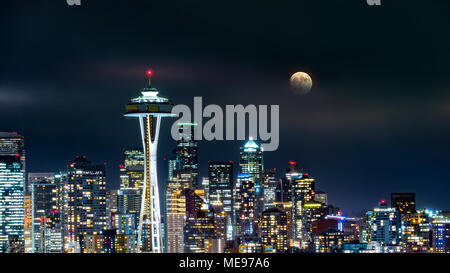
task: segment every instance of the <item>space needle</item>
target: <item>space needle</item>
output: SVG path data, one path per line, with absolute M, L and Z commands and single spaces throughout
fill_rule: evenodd
M 159 91 L 155 88 L 151 87 L 151 80 L 152 70 L 147 71 L 149 80 L 148 87 L 143 89 L 140 97 L 131 99 L 126 108 L 125 117 L 134 117 L 139 119 L 140 128 L 145 158 L 145 163 L 144 180 L 142 192 L 138 233 L 138 249 L 143 252 L 162 253 L 162 248 L 161 219 L 160 203 L 157 173 L 157 149 L 161 120 L 164 117 L 171 117 L 176 115 L 171 113 L 173 105 L 169 100 L 158 95 Z M 143 232 L 145 232 L 146 242 L 145 246 L 143 243 Z

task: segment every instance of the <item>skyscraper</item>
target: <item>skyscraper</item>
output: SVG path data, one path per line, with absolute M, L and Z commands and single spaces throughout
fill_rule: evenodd
M 401 230 L 402 250 L 409 253 L 425 253 L 429 251 L 432 245 L 431 236 L 432 238 L 431 220 L 429 216 L 425 213 L 425 210 L 421 210 L 423 211 L 412 213 L 406 213 L 401 216 Z
M 262 212 L 262 221 L 261 225 L 262 235 L 262 242 L 265 248 L 265 252 L 283 252 L 287 250 L 289 246 L 288 235 L 288 213 L 278 208 L 271 208 Z
M 59 187 L 55 182 L 54 175 L 48 174 L 42 176 L 38 179 L 39 176 L 35 174 L 31 174 L 28 176 L 33 178 L 30 182 L 32 197 L 32 208 L 33 222 L 32 237 L 33 253 L 45 253 L 48 248 L 47 242 L 52 243 L 47 239 L 49 235 L 47 231 L 47 220 L 54 214 L 59 214 L 58 199 L 59 191 Z M 62 230 L 60 230 L 60 235 L 62 240 Z
M 196 187 L 200 187 L 198 179 L 198 142 L 194 138 L 194 131 L 197 130 L 197 124 L 193 123 L 179 123 L 180 140 L 177 141 L 177 160 L 183 170 L 188 170 L 192 171 L 193 177 L 193 185 Z
M 253 235 L 255 232 L 255 222 L 256 218 L 255 205 L 256 198 L 255 193 L 255 183 L 253 179 L 247 174 L 238 174 L 238 177 L 236 185 L 235 207 L 237 234 L 238 236 L 247 235 Z
M 226 220 L 227 240 L 231 240 L 232 239 L 233 209 L 233 194 L 234 178 L 233 165 L 234 165 L 232 161 L 225 162 L 209 162 L 208 166 L 209 182 L 209 205 L 215 207 L 215 214 L 219 214 L 222 212 L 217 210 L 221 207 L 226 214 Z M 221 205 L 214 206 L 215 203 L 220 203 Z
M 293 220 L 292 220 L 294 236 L 294 243 L 300 247 L 300 243 L 304 247 L 312 242 L 310 231 L 311 231 L 310 220 L 308 217 L 309 211 L 305 210 L 304 205 L 314 200 L 315 190 L 315 179 L 310 177 L 308 173 L 303 172 L 299 170 L 295 162 L 290 162 L 291 167 L 287 170 L 286 179 L 289 183 L 291 188 L 290 194 L 292 199 L 293 210 L 292 214 Z
M 10 133 L 0 132 L 0 252 L 8 252 L 11 245 L 24 245 L 24 201 L 25 179 L 25 161 L 24 138 L 16 133 Z
M 276 192 L 279 182 L 276 177 L 276 169 L 266 169 L 264 172 L 263 182 L 264 202 L 264 210 L 266 210 L 270 208 L 274 208 L 276 205 Z
M 143 186 L 144 182 L 144 168 L 145 160 L 143 151 L 139 149 L 133 149 L 131 150 L 124 150 L 124 163 L 119 166 L 120 170 L 120 175 L 121 183 L 120 188 L 123 189 L 128 188 L 141 190 Z
M 192 189 L 193 177 L 192 170 L 175 170 L 173 179 L 167 183 L 166 192 L 166 215 L 167 223 L 166 221 L 167 233 L 167 252 L 172 253 L 183 253 L 184 237 L 184 229 L 186 217 L 186 202 L 185 189 Z
M 264 197 L 262 181 L 264 168 L 263 159 L 263 148 L 255 142 L 251 136 L 250 139 L 244 145 L 240 147 L 239 170 L 238 180 L 236 184 L 236 194 L 239 210 L 238 215 L 235 216 L 237 220 L 241 222 L 241 226 L 238 225 L 238 229 L 241 233 L 246 234 L 252 233 L 257 231 L 257 225 L 256 221 L 259 214 L 263 211 L 264 203 Z M 241 217 L 247 218 L 249 219 L 237 219 Z
M 106 192 L 105 169 L 105 165 L 95 165 L 90 162 L 84 157 L 78 157 L 69 165 L 67 175 L 64 179 L 64 199 L 68 201 L 64 205 L 64 214 L 67 234 L 70 251 L 82 251 L 88 237 L 99 233 L 106 228 Z
M 400 241 L 401 229 L 401 224 L 400 213 L 396 209 L 392 207 L 388 207 L 385 200 L 381 200 L 378 207 L 373 210 L 366 213 L 367 229 L 367 238 L 365 239 L 367 243 L 372 242 L 376 242 L 382 245 L 390 246 L 394 245 L 398 245 Z
M 126 117 L 135 117 L 139 119 L 142 140 L 145 158 L 144 170 L 144 184 L 142 194 L 142 200 L 138 236 L 138 243 L 142 252 L 143 251 L 158 253 L 162 252 L 161 216 L 159 190 L 157 175 L 157 148 L 159 137 L 160 126 L 162 117 L 170 117 L 174 115 L 171 112 L 173 105 L 168 99 L 158 96 L 159 91 L 155 88 L 152 88 L 150 79 L 152 72 L 148 70 L 149 82 L 149 86 L 142 91 L 142 96 L 132 99 L 127 106 L 125 114 Z M 146 235 L 143 237 L 143 228 Z M 144 245 L 143 240 L 144 238 L 146 242 Z

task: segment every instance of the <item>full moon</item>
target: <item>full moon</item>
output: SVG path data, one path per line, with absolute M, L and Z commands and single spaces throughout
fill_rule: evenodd
M 312 85 L 312 79 L 307 73 L 301 72 L 296 72 L 291 76 L 290 81 L 290 85 L 294 93 L 298 94 L 299 95 L 303 95 L 309 93 L 311 89 Z

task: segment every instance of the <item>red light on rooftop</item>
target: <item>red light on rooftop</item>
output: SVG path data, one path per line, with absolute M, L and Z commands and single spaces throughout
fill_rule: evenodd
M 292 165 L 296 165 L 297 163 L 293 161 L 289 161 L 289 164 Z
M 386 200 L 382 199 L 381 202 L 381 204 L 385 204 L 386 202 Z

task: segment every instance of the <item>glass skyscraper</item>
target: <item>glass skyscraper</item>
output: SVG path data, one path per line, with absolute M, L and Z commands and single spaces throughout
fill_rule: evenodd
M 7 252 L 20 251 L 24 244 L 24 200 L 25 178 L 25 161 L 24 138 L 16 133 L 10 133 L 0 132 L 0 252 Z M 22 247 L 17 248 L 17 244 L 22 245 Z M 13 249 L 9 248 L 14 243 Z

